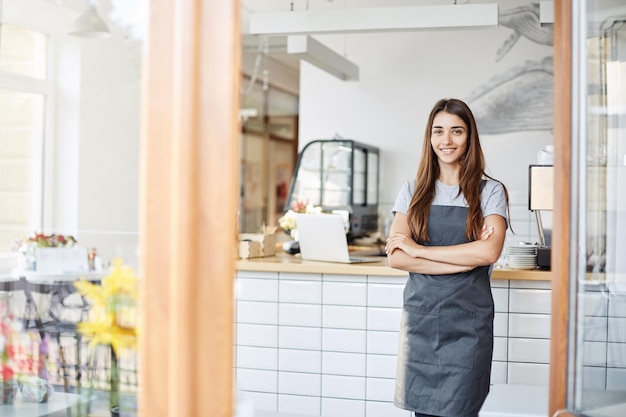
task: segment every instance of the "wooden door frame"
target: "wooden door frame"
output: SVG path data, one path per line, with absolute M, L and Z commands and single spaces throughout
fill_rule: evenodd
M 146 417 L 232 417 L 234 398 L 233 367 L 233 287 L 239 179 L 239 124 L 238 120 L 241 72 L 239 0 L 151 0 L 145 56 L 142 65 L 142 113 L 140 159 L 140 316 L 139 415 Z
M 553 234 L 552 247 L 552 300 L 549 399 L 549 416 L 567 417 L 572 415 L 565 411 L 567 398 L 569 342 L 568 333 L 568 323 L 571 310 L 569 288 L 570 266 L 569 262 L 571 250 L 569 243 L 571 220 L 571 193 L 570 184 L 572 175 L 571 164 L 572 129 L 571 125 L 573 105 L 572 97 L 572 0 L 556 0 L 554 4 L 555 8 L 554 31 L 554 90 L 553 101 L 555 161 Z

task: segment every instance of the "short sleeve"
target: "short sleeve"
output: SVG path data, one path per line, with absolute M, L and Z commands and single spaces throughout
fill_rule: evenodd
M 491 215 L 499 215 L 504 218 L 508 229 L 509 223 L 507 212 L 507 205 L 504 187 L 500 182 L 493 180 L 487 180 L 481 196 L 481 201 L 483 216 L 484 217 Z
M 407 214 L 410 202 L 412 198 L 414 186 L 414 181 L 407 181 L 402 187 L 399 192 L 396 199 L 391 211 L 394 216 L 397 211 L 403 214 Z

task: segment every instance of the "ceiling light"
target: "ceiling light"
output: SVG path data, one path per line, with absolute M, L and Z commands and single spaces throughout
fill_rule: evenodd
M 358 66 L 328 47 L 308 35 L 291 35 L 287 37 L 287 53 L 298 57 L 343 80 L 358 80 L 359 76 L 359 70 Z
M 445 29 L 496 28 L 498 24 L 498 3 L 493 3 L 483 4 L 443 5 L 399 7 L 362 8 L 318 11 L 295 11 L 260 13 L 251 14 L 249 21 L 249 33 L 257 35 L 272 35 L 343 33 L 405 31 L 431 29 Z
M 98 38 L 103 39 L 111 37 L 112 35 L 105 21 L 101 18 L 93 7 L 89 6 L 87 10 L 80 15 L 75 21 L 70 32 L 70 35 L 86 38 Z
M 260 42 L 265 42 L 262 48 L 265 52 L 280 62 L 284 62 L 291 67 L 299 68 L 299 61 L 305 61 L 317 67 L 342 80 L 358 80 L 359 76 L 359 69 L 357 65 L 342 55 L 308 35 L 271 36 L 267 37 L 261 36 L 243 35 L 243 49 L 245 53 L 259 53 Z

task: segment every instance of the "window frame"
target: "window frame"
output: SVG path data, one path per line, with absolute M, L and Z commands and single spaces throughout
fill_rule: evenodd
M 33 163 L 33 189 L 32 193 L 33 209 L 29 220 L 31 230 L 39 231 L 44 229 L 53 215 L 46 209 L 51 206 L 51 195 L 49 191 L 53 183 L 52 172 L 53 143 L 54 121 L 54 83 L 52 67 L 52 51 L 53 45 L 50 33 L 14 22 L 6 22 L 7 24 L 35 32 L 46 37 L 46 44 L 45 59 L 46 65 L 45 78 L 32 77 L 0 70 L 0 88 L 17 92 L 42 95 L 44 101 L 43 108 L 42 133 L 40 138 L 35 143 L 32 159 L 40 164 Z M 9 252 L 10 248 L 0 249 L 0 254 Z

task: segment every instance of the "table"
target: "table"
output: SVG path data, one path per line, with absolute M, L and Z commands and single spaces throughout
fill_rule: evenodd
M 67 410 L 79 403 L 81 397 L 77 394 L 66 393 L 60 392 L 55 392 L 46 403 L 34 403 L 17 401 L 16 403 L 12 404 L 0 405 L 0 416 L 5 417 L 38 417 L 45 416 L 52 417 L 61 416 L 65 417 L 69 414 Z

